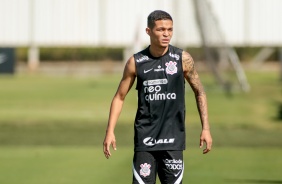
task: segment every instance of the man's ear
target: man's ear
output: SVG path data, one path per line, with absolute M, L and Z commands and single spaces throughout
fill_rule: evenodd
M 151 31 L 150 28 L 147 27 L 146 30 L 146 32 L 149 36 Z

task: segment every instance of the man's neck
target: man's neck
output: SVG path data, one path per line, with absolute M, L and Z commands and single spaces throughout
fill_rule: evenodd
M 149 48 L 150 54 L 155 57 L 160 57 L 164 55 L 168 50 L 168 47 L 159 47 L 151 45 Z

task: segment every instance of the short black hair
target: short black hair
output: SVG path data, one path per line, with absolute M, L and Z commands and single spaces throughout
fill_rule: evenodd
M 166 12 L 161 10 L 156 10 L 152 12 L 152 14 L 151 12 L 147 18 L 147 25 L 151 30 L 155 25 L 155 21 L 160 20 L 169 20 L 173 21 L 173 20 L 169 13 Z

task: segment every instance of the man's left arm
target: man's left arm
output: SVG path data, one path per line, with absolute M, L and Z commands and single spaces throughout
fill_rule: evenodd
M 204 154 L 208 153 L 211 149 L 212 145 L 212 140 L 208 118 L 208 111 L 206 94 L 203 87 L 198 74 L 195 68 L 194 62 L 193 59 L 190 54 L 184 51 L 183 50 L 182 56 L 183 70 L 185 79 L 187 80 L 191 87 L 194 92 L 196 100 L 198 111 L 199 113 L 202 126 L 202 130 L 200 138 L 200 148 L 202 148 L 204 144 L 205 143 L 206 143 L 206 147 L 203 151 Z

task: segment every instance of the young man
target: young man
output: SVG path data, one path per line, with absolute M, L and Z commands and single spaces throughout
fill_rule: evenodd
M 170 15 L 163 11 L 158 10 L 153 12 L 148 16 L 146 32 L 150 38 L 150 45 L 145 49 L 129 58 L 126 64 L 123 75 L 116 93 L 112 101 L 106 134 L 103 145 L 103 150 L 107 159 L 111 156 L 110 145 L 116 150 L 116 141 L 114 131 L 118 118 L 121 112 L 124 100 L 128 92 L 131 88 L 137 77 L 137 83 L 136 88 L 138 92 L 138 106 L 134 126 L 134 147 L 133 170 L 133 184 L 152 184 L 156 182 L 156 178 L 157 172 L 162 184 L 181 184 L 184 170 L 183 153 L 185 146 L 185 80 L 187 80 L 194 92 L 202 126 L 202 131 L 200 137 L 200 148 L 206 143 L 206 147 L 203 151 L 204 155 L 211 150 L 212 140 L 208 119 L 207 100 L 204 90 L 194 66 L 194 62 L 191 56 L 186 52 L 169 44 L 173 34 L 173 21 Z

